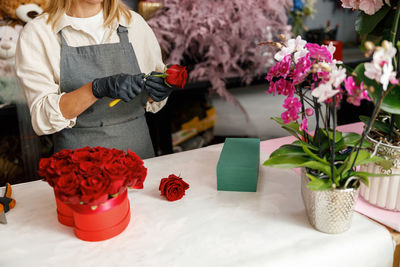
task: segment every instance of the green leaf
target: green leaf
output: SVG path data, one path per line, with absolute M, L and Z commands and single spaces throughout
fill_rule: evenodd
M 396 85 L 384 99 L 381 108 L 384 111 L 393 114 L 400 114 L 400 86 Z M 354 72 L 357 76 L 357 80 L 358 79 L 368 86 L 373 86 L 375 90 L 373 94 L 370 93 L 370 96 L 376 99 L 380 93 L 382 89 L 381 85 L 380 85 L 375 81 L 368 78 L 364 75 L 365 69 L 364 63 L 360 63 L 356 68 Z M 391 86 L 389 83 L 389 87 Z
M 289 144 L 285 144 L 287 145 L 283 145 L 279 148 L 278 149 L 271 153 L 270 157 L 283 156 L 281 155 L 290 156 L 307 156 L 306 154 L 301 147 Z
M 372 126 L 372 129 L 375 129 L 379 131 L 384 133 L 389 134 L 390 130 L 390 125 L 386 123 L 376 120 L 375 120 Z M 365 116 L 361 115 L 360 117 L 359 115 L 360 120 L 367 126 L 370 119 L 370 117 Z
M 367 186 L 369 186 L 369 177 L 384 177 L 391 176 L 387 174 L 383 174 L 379 173 L 380 174 L 367 172 L 355 171 L 357 172 L 351 172 L 350 176 L 352 176 L 359 177 L 361 181 L 362 182 Z
M 310 180 L 307 185 L 308 188 L 315 191 L 319 191 L 332 189 L 332 181 L 329 179 L 320 179 L 312 175 L 307 173 L 307 175 L 310 179 Z
M 120 194 L 118 193 L 111 195 L 112 198 L 116 197 Z
M 345 132 L 347 133 L 343 133 L 343 138 L 337 143 L 336 144 L 335 148 L 335 152 L 341 151 L 348 148 L 349 147 L 353 147 L 359 144 L 360 138 L 361 140 L 361 135 L 351 132 Z M 371 144 L 367 142 L 363 142 L 362 148 L 367 148 L 371 147 Z
M 367 186 L 369 186 L 369 177 L 367 173 L 359 172 L 351 172 L 350 177 L 358 177 L 360 181 L 366 185 Z
M 329 163 L 324 163 L 316 161 L 308 161 L 303 163 L 299 166 L 304 167 L 306 167 L 314 170 L 318 170 L 322 172 L 327 175 L 330 179 L 332 176 L 331 171 L 331 167 Z M 335 178 L 337 175 L 337 171 L 335 166 L 334 168 Z
M 336 130 L 335 137 L 335 143 L 339 142 L 343 137 L 342 134 L 342 132 Z M 333 131 L 330 130 L 328 131 L 329 135 L 329 139 L 332 140 L 333 140 Z M 321 129 L 321 131 L 324 135 L 328 137 L 328 134 L 327 134 L 325 129 Z
M 360 12 L 357 17 L 356 21 L 355 26 L 356 31 L 362 36 L 371 32 L 372 32 L 377 25 L 386 15 L 390 10 L 391 9 L 389 6 L 385 5 L 385 6 L 378 11 L 378 12 L 373 15 L 368 15 L 363 12 Z
M 384 160 L 377 162 L 376 164 L 382 167 L 384 170 L 388 170 L 393 167 L 393 163 L 392 160 L 388 160 L 384 159 Z
M 288 123 L 289 124 L 284 124 L 282 119 L 279 117 L 271 117 L 271 119 L 275 121 L 284 129 L 297 138 L 300 139 L 298 135 L 303 136 L 303 132 L 299 130 L 299 124 L 294 122 Z
M 302 147 L 300 146 L 304 145 L 310 149 L 316 151 L 320 150 L 319 149 L 318 147 L 313 145 L 309 143 L 307 143 L 301 140 L 297 140 L 295 141 L 291 144 L 297 146 Z
M 271 157 L 262 164 L 265 166 L 271 166 L 281 168 L 296 168 L 302 166 L 303 163 L 308 161 L 311 159 L 308 157 L 294 156 L 278 155 L 280 156 Z
M 330 163 L 323 159 L 318 156 L 310 151 L 310 149 L 309 149 L 304 145 L 302 145 L 302 148 L 304 152 L 312 158 L 322 163 L 329 165 Z
M 374 173 L 358 171 L 354 172 L 352 172 L 351 175 L 353 176 L 357 176 L 361 175 L 371 177 L 384 177 L 391 176 L 390 174 Z M 398 174 L 394 174 L 392 175 L 396 175 Z

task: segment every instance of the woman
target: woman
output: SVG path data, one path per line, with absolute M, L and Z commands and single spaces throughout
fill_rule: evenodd
M 165 85 L 162 78 L 150 76 L 144 80 L 144 73 L 164 70 L 160 48 L 153 32 L 140 15 L 128 10 L 126 6 L 118 0 L 51 0 L 45 13 L 26 25 L 21 33 L 16 54 L 16 72 L 30 109 L 33 128 L 38 135 L 53 134 L 55 152 L 65 149 L 74 149 L 86 146 L 101 146 L 110 148 L 125 149 L 129 148 L 143 158 L 155 156 L 144 115 L 145 111 L 157 112 L 165 103 L 171 89 Z M 107 105 L 114 99 L 123 99 L 117 105 L 111 108 Z

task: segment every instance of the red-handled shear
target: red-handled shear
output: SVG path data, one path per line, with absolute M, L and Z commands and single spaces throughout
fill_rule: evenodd
M 5 192 L 3 197 L 0 197 L 0 223 L 6 224 L 7 222 L 7 220 L 5 214 L 7 212 L 15 206 L 15 200 L 11 198 L 12 191 L 11 186 L 9 183 L 6 183 Z

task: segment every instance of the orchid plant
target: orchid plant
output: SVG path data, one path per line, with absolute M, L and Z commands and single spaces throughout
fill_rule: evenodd
M 397 51 L 400 47 L 399 37 L 400 11 L 400 0 L 367 0 L 363 1 L 349 0 L 342 0 L 342 7 L 361 10 L 358 16 L 356 24 L 356 29 L 362 38 L 363 46 L 366 56 L 372 56 L 372 61 L 358 65 L 354 71 L 357 80 L 362 81 L 370 90 L 370 96 L 376 105 L 380 105 L 382 110 L 373 119 L 372 130 L 369 136 L 384 143 L 394 145 L 400 145 L 400 88 L 398 80 L 398 65 L 399 55 Z M 361 120 L 367 123 L 369 118 L 361 116 Z
M 269 83 L 268 94 L 277 94 L 287 96 L 283 105 L 285 110 L 280 117 L 272 118 L 298 139 L 291 144 L 284 145 L 272 153 L 264 165 L 285 168 L 291 168 L 304 167 L 308 169 L 307 175 L 310 181 L 307 186 L 313 190 L 319 190 L 357 188 L 361 182 L 368 184 L 368 176 L 374 175 L 356 170 L 355 166 L 381 161 L 381 157 L 371 156 L 370 152 L 361 149 L 369 146 L 369 143 L 363 142 L 367 128 L 362 135 L 354 133 L 343 133 L 337 130 L 337 122 L 336 111 L 342 98 L 346 97 L 346 101 L 354 105 L 358 106 L 362 100 L 371 100 L 363 83 L 358 84 L 346 71 L 341 62 L 332 58 L 335 48 L 332 44 L 328 46 L 308 43 L 299 36 L 295 39 L 286 40 L 283 36 L 281 42 L 266 42 L 280 49 L 274 57 L 277 62 L 268 72 L 266 79 Z M 316 121 L 316 129 L 312 133 L 308 127 L 308 120 L 313 117 Z M 374 111 L 376 115 L 380 105 Z

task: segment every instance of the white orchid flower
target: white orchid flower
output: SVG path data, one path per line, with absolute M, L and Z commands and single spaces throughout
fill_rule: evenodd
M 317 98 L 319 103 L 323 102 L 328 99 L 334 96 L 338 93 L 339 93 L 339 90 L 335 89 L 333 89 L 332 84 L 329 82 L 325 83 L 318 84 L 320 85 L 311 92 L 311 95 Z

